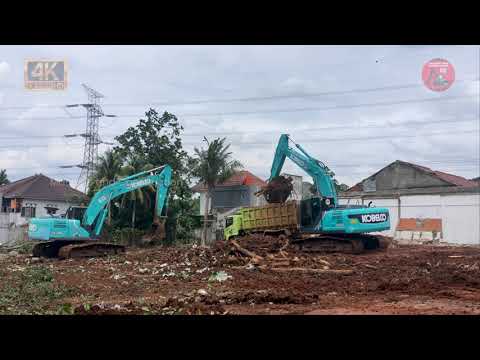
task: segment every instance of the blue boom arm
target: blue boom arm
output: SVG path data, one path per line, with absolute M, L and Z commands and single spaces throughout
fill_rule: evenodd
M 298 144 L 294 144 L 297 149 L 289 146 L 289 136 L 286 134 L 282 134 L 278 143 L 271 169 L 271 173 L 269 181 L 278 176 L 279 176 L 284 164 L 286 157 L 290 159 L 312 177 L 318 192 L 323 198 L 330 198 L 333 204 L 337 204 L 337 193 L 331 176 L 328 174 L 326 165 L 320 161 L 312 157 Z
M 168 189 L 171 183 L 172 169 L 168 164 L 167 165 L 139 173 L 122 179 L 114 183 L 103 188 L 96 193 L 92 199 L 84 215 L 82 222 L 82 227 L 91 231 L 95 236 L 99 236 L 103 226 L 106 217 L 108 213 L 108 203 L 114 199 L 124 194 L 140 188 L 152 185 L 156 187 L 156 214 L 160 216 L 167 199 Z M 91 227 L 95 224 L 93 232 Z

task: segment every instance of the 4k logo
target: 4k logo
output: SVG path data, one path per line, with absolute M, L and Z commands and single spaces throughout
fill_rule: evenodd
M 64 90 L 67 86 L 67 67 L 65 61 L 33 61 L 27 60 L 24 67 L 25 77 L 25 87 L 30 90 L 46 89 L 57 90 Z

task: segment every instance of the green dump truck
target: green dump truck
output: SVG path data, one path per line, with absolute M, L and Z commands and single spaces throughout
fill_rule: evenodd
M 283 203 L 274 203 L 263 206 L 241 208 L 232 215 L 225 218 L 224 239 L 229 239 L 255 233 L 277 235 L 282 233 L 286 234 L 299 249 L 306 251 L 336 251 L 356 253 L 361 253 L 365 249 L 373 249 L 378 248 L 380 238 L 376 235 L 367 233 L 384 231 L 390 227 L 387 210 L 381 208 L 369 207 L 362 205 L 337 205 L 335 209 L 327 209 L 323 199 L 316 197 L 310 199 L 298 201 L 290 201 Z
M 283 230 L 290 230 L 292 233 L 299 229 L 299 209 L 297 201 L 290 201 L 280 204 L 269 204 L 265 206 L 242 208 L 235 214 L 226 218 L 224 234 L 226 240 L 238 236 L 243 236 L 249 233 Z

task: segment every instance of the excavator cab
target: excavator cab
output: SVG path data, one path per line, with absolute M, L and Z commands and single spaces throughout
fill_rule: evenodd
M 86 206 L 70 206 L 67 210 L 63 217 L 67 219 L 73 219 L 81 221 L 84 215 L 87 208 Z

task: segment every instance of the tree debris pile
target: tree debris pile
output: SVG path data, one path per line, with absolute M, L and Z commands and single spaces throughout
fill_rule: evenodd
M 274 178 L 264 186 L 263 186 L 261 190 L 254 194 L 258 196 L 263 195 L 265 199 L 268 203 L 284 203 L 288 198 L 291 194 L 293 190 L 293 179 L 290 177 L 280 175 L 280 176 Z
M 125 254 L 106 257 L 62 260 L 38 258 L 16 252 L 0 254 L 0 314 L 219 314 L 294 314 L 317 313 L 335 314 L 364 313 L 399 314 L 480 314 L 480 247 L 399 245 L 383 250 L 375 250 L 366 255 L 299 253 L 283 238 L 262 238 L 246 237 L 232 242 L 221 242 L 210 248 L 195 246 L 171 247 L 160 246 L 129 250 Z

